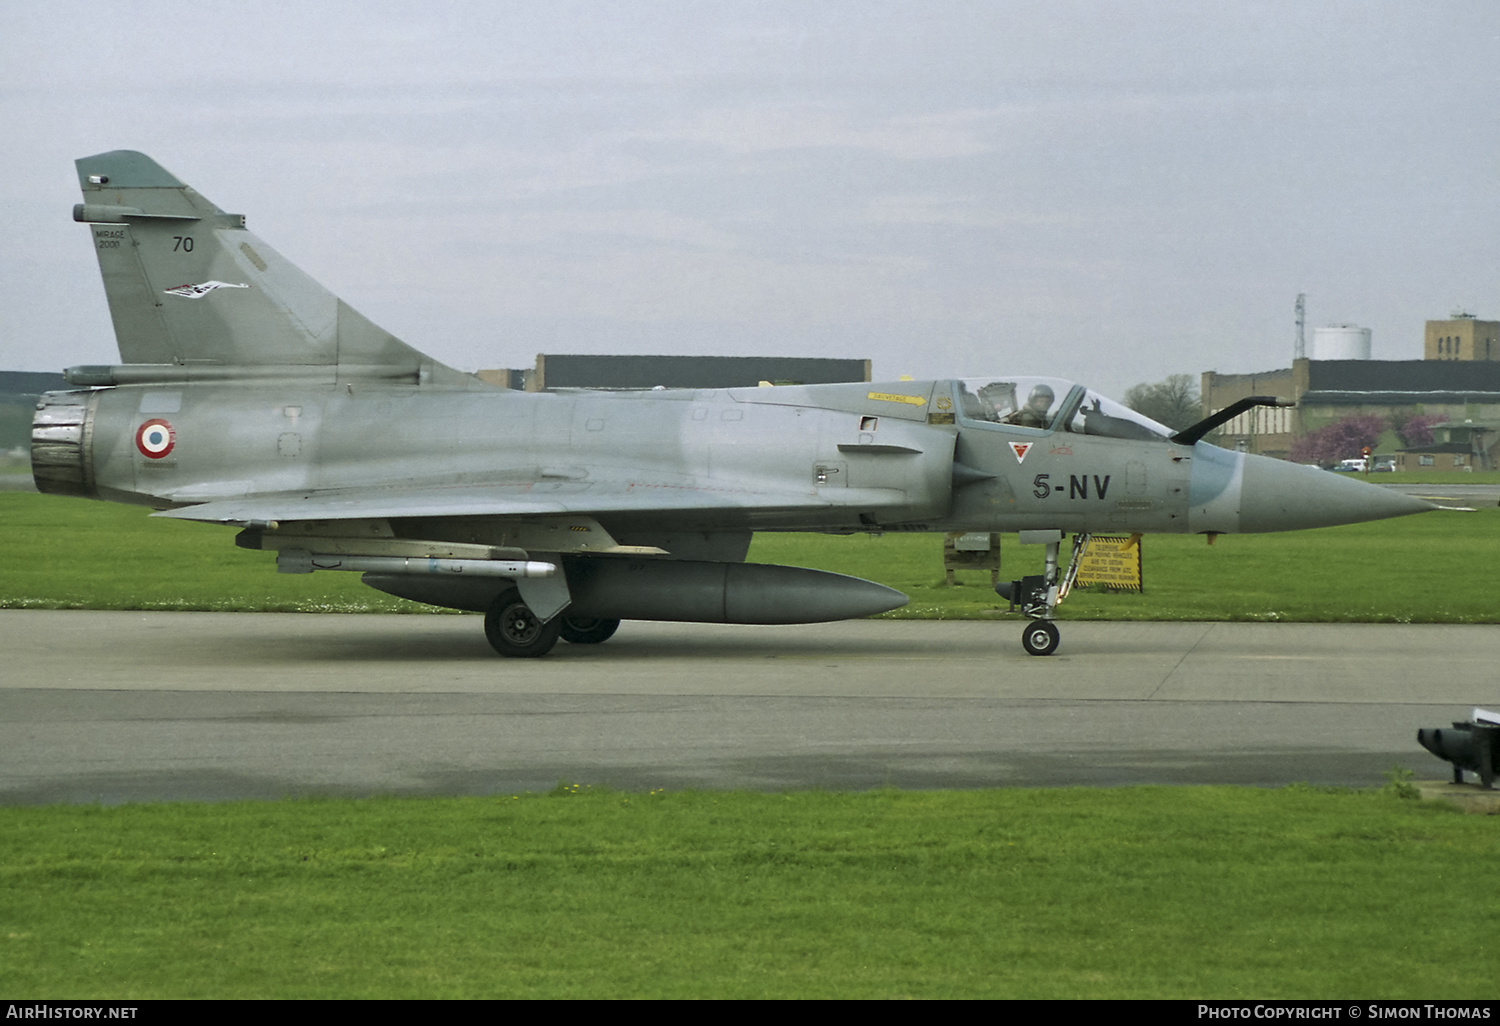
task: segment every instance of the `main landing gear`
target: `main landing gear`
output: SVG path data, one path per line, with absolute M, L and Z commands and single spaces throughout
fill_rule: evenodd
M 544 622 L 528 607 L 515 587 L 501 592 L 493 601 L 485 614 L 485 631 L 487 639 L 496 652 L 506 657 L 533 658 L 545 655 L 554 647 L 561 633 L 563 621 L 560 616 Z
M 571 618 L 565 616 L 558 618 L 562 620 L 561 635 L 563 640 L 573 644 L 599 644 L 613 636 L 620 624 L 620 619 L 610 619 Z
M 519 658 L 532 658 L 546 655 L 555 645 L 559 638 L 573 644 L 599 644 L 609 639 L 621 625 L 619 619 L 599 619 L 558 616 L 544 623 L 523 600 L 518 589 L 511 588 L 504 591 L 493 600 L 485 615 L 485 631 L 487 639 L 496 652 L 503 656 Z
M 1060 640 L 1060 632 L 1053 619 L 1055 608 L 1069 592 L 1076 576 L 1080 557 L 1088 542 L 1088 535 L 1080 534 L 1075 537 L 1069 562 L 1065 570 L 1059 573 L 1059 555 L 1062 531 L 1021 531 L 1020 536 L 1022 544 L 1046 544 L 1044 574 L 1025 577 L 1018 581 L 996 583 L 995 590 L 1000 596 L 1010 601 L 1012 610 L 1018 609 L 1032 620 L 1023 630 L 1022 641 L 1024 649 L 1033 656 L 1046 656 L 1055 652 Z

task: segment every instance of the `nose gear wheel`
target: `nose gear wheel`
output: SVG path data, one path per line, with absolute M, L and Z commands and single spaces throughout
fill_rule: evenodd
M 1054 652 L 1060 642 L 1060 633 L 1055 624 L 1050 621 L 1038 620 L 1026 625 L 1022 638 L 1022 645 L 1028 653 L 1034 656 L 1046 656 Z

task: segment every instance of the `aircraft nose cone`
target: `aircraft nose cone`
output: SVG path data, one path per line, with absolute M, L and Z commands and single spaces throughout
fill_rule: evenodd
M 1389 518 L 1431 510 L 1437 507 L 1423 500 L 1348 476 L 1268 458 L 1247 455 L 1244 462 L 1240 506 L 1240 530 L 1247 533 L 1305 529 Z

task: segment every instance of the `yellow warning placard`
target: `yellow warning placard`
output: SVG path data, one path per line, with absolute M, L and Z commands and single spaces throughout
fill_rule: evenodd
M 1126 536 L 1092 535 L 1081 554 L 1075 583 L 1080 586 L 1097 585 L 1118 590 L 1143 591 L 1141 535 Z
M 867 399 L 901 403 L 916 406 L 923 406 L 926 402 L 926 397 L 878 392 L 872 391 L 867 394 Z

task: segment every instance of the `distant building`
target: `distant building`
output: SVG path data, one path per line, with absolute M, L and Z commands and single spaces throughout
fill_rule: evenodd
M 1227 448 L 1284 458 L 1288 458 L 1293 441 L 1301 432 L 1299 409 L 1258 407 L 1237 416 L 1225 424 L 1219 432 L 1217 443 Z M 1257 394 L 1296 399 L 1294 367 L 1250 374 L 1222 374 L 1212 371 L 1202 374 L 1200 389 L 1201 399 L 1205 413 L 1211 415 L 1241 399 Z M 1309 366 L 1312 361 L 1301 359 L 1296 364 Z
M 593 388 L 616 389 L 753 387 L 764 381 L 774 384 L 801 384 L 870 381 L 871 360 L 774 357 L 538 354 L 535 367 L 527 370 L 479 370 L 480 379 L 505 387 L 534 391 L 564 388 Z
M 1487 424 L 1465 421 L 1440 423 L 1432 426 L 1433 442 L 1425 446 L 1414 446 L 1398 450 L 1395 455 L 1395 469 L 1417 471 L 1496 470 L 1497 442 L 1500 438 L 1500 431 L 1494 423 Z
M 1398 471 L 1466 471 L 1475 467 L 1475 457 L 1469 442 L 1458 443 L 1448 442 L 1409 449 L 1400 450 L 1395 454 L 1394 469 Z
M 1426 322 L 1424 345 L 1424 360 L 1500 361 L 1500 322 L 1481 321 L 1468 314 L 1460 314 L 1449 320 Z
M 489 384 L 515 390 L 524 390 L 527 376 L 532 372 L 528 369 L 519 369 L 497 368 L 495 369 L 482 369 L 475 372 L 475 376 Z
M 1462 315 L 1446 321 L 1428 321 L 1425 333 L 1425 359 L 1401 361 L 1297 359 L 1291 367 L 1252 374 L 1227 375 L 1209 371 L 1202 376 L 1201 391 L 1205 411 L 1211 414 L 1248 395 L 1279 395 L 1297 402 L 1291 409 L 1257 408 L 1234 418 L 1222 428 L 1217 442 L 1226 447 L 1288 459 L 1298 437 L 1354 414 L 1378 414 L 1391 420 L 1420 415 L 1437 421 L 1431 446 L 1403 449 L 1392 431 L 1381 448 L 1396 452 L 1397 469 L 1495 469 L 1500 450 L 1500 324 Z

